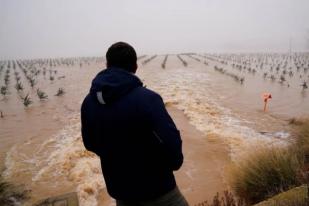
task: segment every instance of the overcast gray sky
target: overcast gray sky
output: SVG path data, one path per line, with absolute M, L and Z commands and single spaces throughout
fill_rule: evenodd
M 51 0 L 0 0 L 0 59 L 75 56 L 99 56 L 104 55 L 109 45 L 117 41 L 126 41 L 133 45 L 139 54 L 148 53 L 146 54 L 156 53 L 160 54 L 184 52 L 199 52 L 280 51 L 288 51 L 290 38 L 292 38 L 293 50 L 306 50 L 306 35 L 309 29 L 309 0 L 176 0 Z

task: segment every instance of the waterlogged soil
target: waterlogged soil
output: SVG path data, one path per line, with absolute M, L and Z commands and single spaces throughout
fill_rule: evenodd
M 264 80 L 261 73 L 251 74 L 243 74 L 246 79 L 243 85 L 227 76 L 213 70 L 214 66 L 224 67 L 217 62 L 206 60 L 208 65 L 203 64 L 205 60 L 200 57 L 201 63 L 182 54 L 182 57 L 189 64 L 185 67 L 176 56 L 169 56 L 165 68 L 160 68 L 165 56 L 158 56 L 144 66 L 140 60 L 137 74 L 148 88 L 155 90 L 162 96 L 183 137 L 185 160 L 183 167 L 176 173 L 177 181 L 181 190 L 192 205 L 196 204 L 205 200 L 211 200 L 214 194 L 228 187 L 224 173 L 225 167 L 231 160 L 236 161 L 258 145 L 276 145 L 286 144 L 289 140 L 288 118 L 306 116 L 309 112 L 309 100 L 307 92 L 292 86 L 288 88 L 278 84 L 274 84 Z M 17 184 L 22 184 L 28 189 L 32 189 L 32 197 L 28 204 L 52 196 L 74 191 L 78 193 L 80 205 L 114 205 L 106 193 L 105 185 L 101 173 L 99 159 L 93 154 L 85 150 L 81 142 L 79 110 L 82 100 L 89 90 L 92 78 L 104 67 L 104 62 L 92 62 L 81 65 L 67 66 L 60 66 L 51 69 L 57 70 L 57 77 L 66 76 L 55 81 L 51 81 L 40 75 L 38 83 L 33 90 L 28 86 L 24 78 L 25 93 L 29 93 L 33 101 L 29 108 L 25 108 L 15 90 L 13 77 L 10 87 L 10 94 L 5 99 L 0 101 L 0 108 L 5 117 L 0 119 L 0 165 L 5 179 Z M 267 113 L 263 112 L 263 101 L 260 94 L 266 91 L 272 92 L 273 99 L 269 103 Z M 43 90 L 48 96 L 47 100 L 40 101 L 36 96 L 36 88 Z M 65 89 L 65 94 L 60 97 L 54 96 L 60 86 Z M 229 64 L 224 68 L 233 71 Z

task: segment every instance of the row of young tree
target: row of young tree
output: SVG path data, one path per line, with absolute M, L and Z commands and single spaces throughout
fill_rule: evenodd
M 217 63 L 219 63 L 225 67 L 230 66 L 235 70 L 235 72 L 240 74 L 247 73 L 254 75 L 258 74 L 260 76 L 265 80 L 269 80 L 272 82 L 277 82 L 290 88 L 291 82 L 294 82 L 304 90 L 308 88 L 307 82 L 309 81 L 309 76 L 308 72 L 309 68 L 309 57 L 308 53 L 294 53 L 292 54 L 238 54 L 210 55 L 209 58 Z
M 52 83 L 62 79 L 65 79 L 65 75 L 59 75 L 59 68 L 69 68 L 76 66 L 82 67 L 88 65 L 88 66 L 92 63 L 103 63 L 104 59 L 101 57 L 91 57 L 89 58 L 83 57 L 81 58 L 71 58 L 49 59 L 18 60 L 12 60 L 0 61 L 0 101 L 10 103 L 8 101 L 13 94 L 16 93 L 18 98 L 25 107 L 27 107 L 34 103 L 34 97 L 30 95 L 35 95 L 39 101 L 45 101 L 53 96 L 59 97 L 65 95 L 65 89 L 62 87 L 55 88 L 55 94 L 48 94 L 40 88 L 47 84 L 56 85 Z M 0 109 L 0 117 L 3 118 L 4 116 L 4 108 Z

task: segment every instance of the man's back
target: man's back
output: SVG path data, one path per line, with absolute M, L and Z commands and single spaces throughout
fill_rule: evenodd
M 154 92 L 143 87 L 139 79 L 133 74 L 119 68 L 108 68 L 98 74 L 94 80 L 90 91 L 83 103 L 81 112 L 82 124 L 82 133 L 84 144 L 87 149 L 96 153 L 101 159 L 102 170 L 109 194 L 116 199 L 121 200 L 149 200 L 160 196 L 175 188 L 176 184 L 173 171 L 179 169 L 183 161 L 181 146 L 181 141 L 179 132 L 166 110 L 163 102 L 160 96 Z

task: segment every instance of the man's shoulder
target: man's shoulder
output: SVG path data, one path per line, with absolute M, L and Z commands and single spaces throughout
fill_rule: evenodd
M 145 87 L 139 87 L 136 89 L 136 93 L 143 96 L 143 98 L 147 98 L 151 99 L 158 98 L 162 99 L 160 95 L 156 92 L 152 90 Z

